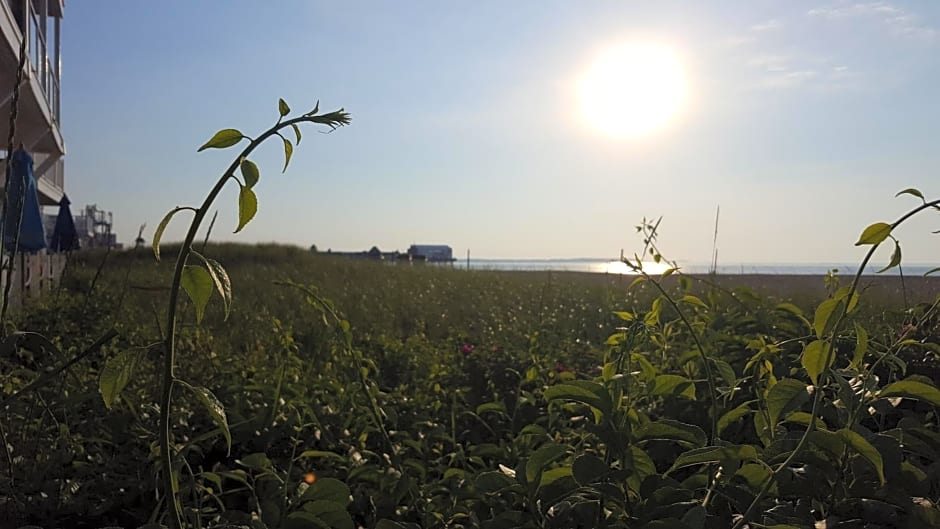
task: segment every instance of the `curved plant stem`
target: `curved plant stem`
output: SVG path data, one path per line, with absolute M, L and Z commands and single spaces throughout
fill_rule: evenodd
M 711 369 L 710 360 L 698 335 L 691 323 L 686 317 L 684 313 L 675 301 L 665 290 L 659 282 L 651 278 L 648 273 L 640 271 L 650 283 L 652 283 L 677 313 L 680 319 L 689 332 L 696 346 L 703 364 L 708 385 L 711 403 L 711 443 L 716 445 L 718 436 L 718 397 L 714 379 L 714 375 Z
M 160 459 L 163 470 L 163 480 L 170 516 L 171 528 L 182 529 L 182 519 L 174 488 L 170 434 L 170 410 L 174 380 L 176 328 L 177 312 L 182 273 L 192 250 L 193 242 L 202 222 L 213 203 L 228 181 L 234 177 L 242 159 L 246 157 L 268 138 L 277 134 L 279 130 L 299 123 L 307 122 L 324 124 L 333 127 L 348 123 L 348 116 L 343 110 L 329 114 L 319 115 L 306 115 L 284 121 L 280 121 L 255 139 L 251 139 L 249 145 L 243 149 L 218 180 L 195 213 L 177 258 L 169 297 L 167 313 L 167 330 L 164 343 L 164 361 L 160 404 L 159 437 Z
M 711 427 L 710 438 L 712 444 L 717 444 L 718 438 L 718 394 L 716 388 L 715 378 L 710 363 L 710 358 L 706 352 L 698 334 L 678 304 L 659 282 L 643 269 L 641 260 L 638 256 L 635 264 L 628 259 L 620 258 L 623 262 L 635 272 L 640 274 L 655 287 L 677 313 L 681 321 L 691 335 L 703 364 L 708 386 L 711 405 Z M 643 225 L 638 227 L 638 231 L 643 231 L 645 248 L 641 255 L 651 254 L 656 256 L 658 261 L 661 257 L 661 253 L 657 247 L 656 242 L 658 227 L 662 219 L 662 217 L 653 224 L 649 224 L 644 218 Z M 673 271 L 679 271 L 678 263 L 663 260 L 669 263 Z
M 379 431 L 389 451 L 389 456 L 398 471 L 404 472 L 393 442 L 382 417 L 382 411 L 365 377 L 365 371 L 361 352 L 352 347 L 351 336 L 348 330 L 342 327 L 345 321 L 334 309 L 331 303 L 319 296 L 313 289 L 300 284 L 284 281 L 275 281 L 274 284 L 294 288 L 306 295 L 330 315 L 334 322 L 342 328 L 343 336 L 345 352 L 353 359 L 358 376 L 358 381 L 366 398 L 369 402 L 369 411 L 375 426 Z
M 786 459 L 778 465 L 740 519 L 733 525 L 732 529 L 740 529 L 744 527 L 753 515 L 759 504 L 775 482 L 780 473 L 788 467 L 806 445 L 817 420 L 824 387 L 829 383 L 830 373 L 828 368 L 820 375 L 819 384 L 815 389 L 811 414 L 807 427 L 796 446 Z M 831 331 L 824 365 L 829 366 L 834 352 L 834 342 L 849 311 L 850 302 L 846 302 L 843 307 L 837 320 Z M 846 298 L 850 301 L 856 293 L 863 273 L 881 242 L 872 245 L 862 261 L 855 275 Z M 908 219 L 925 209 L 940 205 L 940 200 L 928 201 L 903 215 L 891 225 L 891 232 Z

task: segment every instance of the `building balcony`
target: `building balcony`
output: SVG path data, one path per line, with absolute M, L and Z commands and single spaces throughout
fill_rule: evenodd
M 64 163 L 65 146 L 60 130 L 60 26 L 64 4 L 62 0 L 0 0 L 0 158 L 6 149 L 9 132 L 9 121 L 13 100 L 13 81 L 16 77 L 21 45 L 26 38 L 27 63 L 23 81 L 20 85 L 14 149 L 21 146 L 34 156 L 34 169 L 41 203 L 45 205 L 57 204 L 64 192 Z

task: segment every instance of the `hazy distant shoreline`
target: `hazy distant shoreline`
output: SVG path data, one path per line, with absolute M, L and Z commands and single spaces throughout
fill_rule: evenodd
M 697 283 L 701 285 L 713 284 L 725 289 L 748 288 L 759 294 L 770 296 L 783 300 L 799 300 L 803 302 L 813 302 L 827 296 L 825 274 L 794 274 L 762 273 L 728 274 L 686 273 Z M 909 275 L 906 271 L 904 276 L 867 274 L 862 276 L 859 287 L 864 299 L 873 300 L 880 306 L 893 307 L 906 307 L 916 303 L 934 302 L 940 292 L 940 276 Z M 476 269 L 475 271 L 509 274 L 531 275 L 534 279 L 543 280 L 550 275 L 560 281 L 601 283 L 626 289 L 635 276 L 575 270 L 519 270 Z M 854 274 L 840 274 L 840 285 L 850 285 Z M 672 285 L 677 275 L 666 278 L 665 283 Z
M 611 271 L 611 265 L 619 264 L 616 260 L 592 258 L 540 259 L 480 259 L 470 258 L 469 268 L 477 270 L 582 272 L 617 275 L 625 271 L 621 268 Z M 807 263 L 803 264 L 791 263 L 745 263 L 733 265 L 718 265 L 716 274 L 722 276 L 761 275 L 787 275 L 824 276 L 831 270 L 836 270 L 839 276 L 853 276 L 856 272 L 859 264 L 843 263 Z M 901 269 L 905 277 L 923 276 L 923 274 L 937 267 L 937 265 L 919 263 L 905 266 Z M 710 265 L 697 263 L 679 264 L 685 274 L 706 274 L 710 272 Z M 864 275 L 875 275 L 885 277 L 897 277 L 901 275 L 897 268 L 885 272 L 881 274 L 876 273 L 885 265 L 879 262 L 866 268 Z M 467 268 L 467 260 L 457 260 L 452 266 L 459 268 Z

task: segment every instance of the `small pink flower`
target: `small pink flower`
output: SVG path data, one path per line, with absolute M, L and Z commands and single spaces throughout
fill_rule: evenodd
M 556 361 L 555 368 L 556 373 L 566 373 L 564 372 L 572 373 L 574 372 L 574 368 L 567 366 L 561 362 L 560 361 Z
M 461 347 L 460 350 L 464 355 L 468 355 L 474 352 L 474 345 L 464 343 Z

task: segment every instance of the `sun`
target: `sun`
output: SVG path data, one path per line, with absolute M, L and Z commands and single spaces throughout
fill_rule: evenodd
M 587 124 L 603 133 L 614 137 L 630 139 L 645 136 L 662 129 L 671 122 L 682 109 L 687 98 L 687 81 L 684 69 L 678 55 L 670 47 L 652 42 L 630 42 L 607 48 L 596 57 L 579 80 L 578 93 L 581 115 Z

